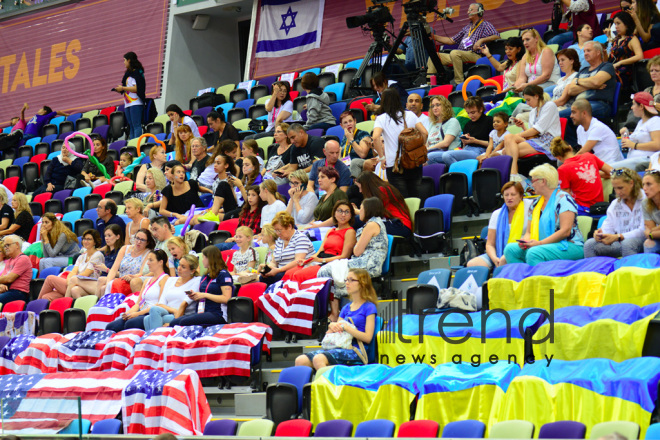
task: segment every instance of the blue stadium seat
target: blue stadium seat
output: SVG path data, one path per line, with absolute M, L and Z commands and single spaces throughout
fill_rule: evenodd
M 472 173 L 477 170 L 479 164 L 478 160 L 474 159 L 468 159 L 455 162 L 449 168 L 449 173 L 455 172 L 462 173 L 467 175 L 468 183 L 468 194 L 472 195 Z
M 60 150 L 52 152 L 48 155 L 47 160 L 51 160 L 55 157 L 59 155 L 61 152 L 61 150 Z
M 235 108 L 243 108 L 247 115 L 250 105 L 251 107 L 254 103 L 254 100 L 252 99 L 247 99 L 238 102 Z
M 344 136 L 344 129 L 340 126 L 330 127 L 326 132 L 326 136 L 336 136 L 341 140 Z
M 62 218 L 62 221 L 67 221 L 71 223 L 72 225 L 76 223 L 74 222 L 82 217 L 82 211 L 76 210 L 77 211 L 73 211 L 65 213 Z
M 95 207 L 94 209 L 89 209 L 86 211 L 84 213 L 82 218 L 89 219 L 93 221 L 95 223 L 98 217 L 98 213 Z
M 451 231 L 451 224 L 452 208 L 454 196 L 450 194 L 441 194 L 431 197 L 427 198 L 424 204 L 424 208 L 435 208 L 440 209 L 443 213 L 444 231 Z
M 352 68 L 359 69 L 359 68 L 361 65 L 363 60 L 361 59 L 357 59 L 359 60 L 354 60 L 346 64 L 345 64 L 344 68 L 347 69 Z
M 336 102 L 330 104 L 330 108 L 338 124 L 340 123 L 339 119 L 341 114 L 345 111 L 347 106 L 346 102 Z
M 306 70 L 302 72 L 300 72 L 299 77 L 301 77 L 306 73 L 310 72 L 315 74 L 318 75 L 321 73 L 321 69 L 317 67 L 313 68 L 311 68 Z
M 51 118 L 50 124 L 56 125 L 59 128 L 60 123 L 64 121 L 66 117 L 62 116 L 58 116 L 52 119 Z
M 481 266 L 477 266 L 475 267 L 468 267 L 458 270 L 455 275 L 453 282 L 453 286 L 458 288 L 472 275 L 479 286 L 480 286 L 488 280 L 489 268 Z
M 92 189 L 88 187 L 83 187 L 85 188 L 79 188 L 73 191 L 72 195 L 70 196 L 74 197 L 77 197 L 83 200 L 85 196 L 91 193 Z
M 336 97 L 336 101 L 340 101 L 344 99 L 344 93 L 346 85 L 346 84 L 342 82 L 340 83 L 330 84 L 324 88 L 324 91 L 334 93 Z
M 427 270 L 422 272 L 418 275 L 417 284 L 436 284 L 431 282 L 435 277 L 435 281 L 441 288 L 445 288 L 449 287 L 450 280 L 451 276 L 451 270 L 444 268 L 439 269 L 435 269 Z
M 232 102 L 230 102 L 228 103 L 221 104 L 215 107 L 215 110 L 218 111 L 218 109 L 222 109 L 225 115 L 225 117 L 230 109 L 234 108 L 234 103 Z
M 51 144 L 53 140 L 57 139 L 58 135 L 56 134 L 53 134 L 43 137 L 41 141 L 49 144 L 49 145 Z

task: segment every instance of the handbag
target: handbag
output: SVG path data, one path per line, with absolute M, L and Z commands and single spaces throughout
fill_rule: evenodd
M 405 114 L 403 116 L 404 128 L 398 136 L 398 142 L 399 146 L 393 169 L 397 173 L 403 173 L 404 170 L 408 170 L 418 168 L 428 161 L 428 153 L 424 137 L 420 131 L 415 127 L 409 128 L 406 123 Z
M 359 348 L 352 346 L 353 336 L 345 330 L 341 332 L 326 333 L 321 343 L 323 350 L 329 350 L 338 348 L 343 349 L 352 349 L 366 366 L 368 363 L 368 357 L 363 342 L 356 338 Z M 352 318 L 348 317 L 349 326 L 356 328 Z

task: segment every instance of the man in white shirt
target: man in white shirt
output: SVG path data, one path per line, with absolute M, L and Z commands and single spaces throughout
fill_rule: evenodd
M 608 126 L 599 120 L 592 117 L 592 109 L 590 103 L 585 99 L 578 99 L 571 105 L 571 119 L 577 128 L 577 137 L 578 143 L 581 147 L 577 154 L 584 154 L 592 152 L 600 159 L 609 165 L 624 159 L 620 149 L 616 135 Z
M 417 117 L 419 122 L 421 122 L 427 130 L 429 130 L 430 122 L 429 117 L 422 112 L 423 105 L 421 96 L 415 93 L 408 94 L 406 105 L 406 109 L 414 113 Z

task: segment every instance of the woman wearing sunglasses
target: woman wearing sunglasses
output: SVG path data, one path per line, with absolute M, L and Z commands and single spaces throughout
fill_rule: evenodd
M 611 171 L 612 185 L 617 197 L 610 205 L 607 210 L 607 216 L 602 226 L 594 232 L 594 236 L 585 243 L 584 250 L 585 258 L 597 256 L 621 257 L 641 253 L 643 249 L 645 224 L 643 203 L 644 197 L 641 190 L 642 180 L 637 173 L 627 168 L 623 168 Z

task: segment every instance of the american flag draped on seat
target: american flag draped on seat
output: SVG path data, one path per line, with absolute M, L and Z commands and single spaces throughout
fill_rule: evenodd
M 115 334 L 106 344 L 101 354 L 101 362 L 100 371 L 119 371 L 127 369 L 134 354 L 134 350 L 135 346 L 145 334 L 145 330 L 135 329 L 125 330 Z
M 21 335 L 11 339 L 0 351 L 0 374 L 4 375 L 11 374 L 15 374 L 19 373 L 16 363 L 16 357 L 27 349 L 29 345 L 35 338 L 33 335 Z
M 138 295 L 132 295 L 127 297 L 120 293 L 106 294 L 90 309 L 87 315 L 86 331 L 97 330 L 105 330 L 107 324 L 118 318 L 123 313 L 128 310 L 134 305 Z
M 58 370 L 63 372 L 78 371 L 89 371 L 100 370 L 101 364 L 101 355 L 103 350 L 115 333 L 109 329 L 104 331 L 86 332 L 81 332 L 76 334 L 69 340 L 64 343 L 60 343 L 56 348 L 58 355 Z
M 268 316 L 283 330 L 308 335 L 312 334 L 312 322 L 314 315 L 314 305 L 318 293 L 331 282 L 331 278 L 315 278 L 306 281 L 299 285 L 296 281 L 290 280 L 278 282 L 270 286 L 266 292 L 259 299 L 257 305 Z
M 198 376 L 194 371 L 188 369 L 165 373 L 160 371 L 135 371 L 136 375 L 122 394 L 122 417 L 124 425 L 124 434 L 141 434 L 154 435 L 167 432 L 178 435 L 202 435 L 204 427 L 211 417 L 210 409 Z
M 131 368 L 137 370 L 141 369 L 152 370 L 163 370 L 164 366 L 163 354 L 163 350 L 168 337 L 174 333 L 175 329 L 171 327 L 161 327 L 145 333 L 141 340 L 136 344 L 133 357 L 131 360 Z

